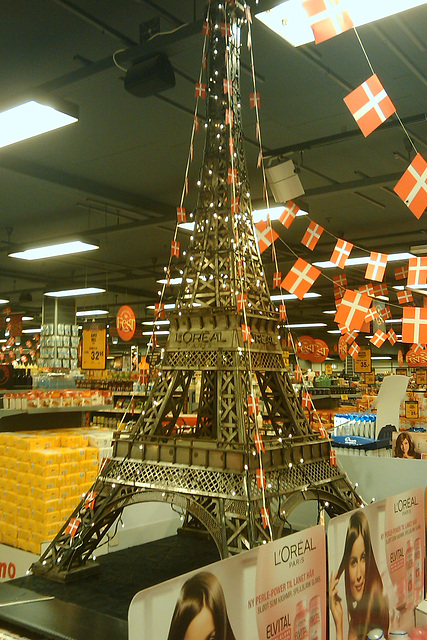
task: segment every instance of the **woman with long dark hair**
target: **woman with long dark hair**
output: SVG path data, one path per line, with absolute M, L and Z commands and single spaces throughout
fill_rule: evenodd
M 199 572 L 184 583 L 177 601 L 173 615 L 167 640 L 236 640 L 228 618 L 223 590 L 216 576 L 208 572 Z
M 343 557 L 336 574 L 331 576 L 329 596 L 330 609 L 335 623 L 337 640 L 344 640 L 343 633 L 344 612 L 342 605 L 342 599 L 338 592 L 338 584 L 340 577 L 344 572 L 345 591 L 348 620 L 348 640 L 365 640 L 370 629 L 378 628 L 382 629 L 386 638 L 388 637 L 389 621 L 389 610 L 387 597 L 383 592 L 383 583 L 374 557 L 368 521 L 363 511 L 355 511 L 350 518 L 346 535 Z

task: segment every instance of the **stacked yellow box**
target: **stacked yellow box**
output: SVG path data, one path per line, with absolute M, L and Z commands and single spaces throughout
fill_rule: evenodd
M 89 445 L 88 434 L 79 429 L 65 429 L 61 431 L 51 430 L 31 432 L 0 433 L 0 471 L 3 481 L 0 493 L 0 542 L 35 553 L 40 554 L 40 543 L 53 539 L 95 480 L 98 472 L 99 456 L 98 449 Z

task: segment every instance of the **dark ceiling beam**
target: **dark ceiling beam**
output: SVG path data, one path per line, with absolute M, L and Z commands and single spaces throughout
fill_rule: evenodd
M 402 172 L 387 174 L 361 180 L 355 180 L 344 183 L 329 185 L 308 190 L 304 193 L 304 198 L 308 198 L 321 197 L 327 195 L 332 195 L 336 193 L 341 193 L 347 191 L 353 191 L 356 189 L 368 188 L 374 186 L 379 186 L 393 182 L 397 182 L 402 176 Z
M 82 192 L 93 195 L 142 210 L 141 217 L 150 217 L 152 222 L 155 218 L 154 213 L 162 216 L 161 221 L 165 215 L 170 218 L 176 214 L 176 210 L 171 206 L 158 202 L 146 197 L 135 194 L 87 179 L 80 176 L 76 176 L 65 172 L 30 161 L 22 159 L 8 153 L 1 153 L 0 158 L 0 168 L 18 173 Z

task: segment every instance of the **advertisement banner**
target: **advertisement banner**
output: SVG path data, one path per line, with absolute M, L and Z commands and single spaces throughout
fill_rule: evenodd
M 410 632 L 414 626 L 414 609 L 424 597 L 424 562 L 425 552 L 424 529 L 424 494 L 422 489 L 415 489 L 332 519 L 328 528 L 329 590 L 330 624 L 330 640 L 359 637 L 365 638 L 371 629 L 381 629 L 386 639 L 393 630 Z
M 228 640 L 302 640 L 310 638 L 317 640 L 326 637 L 326 545 L 324 528 L 318 525 L 184 575 L 140 592 L 133 598 L 129 611 L 129 640 L 177 640 L 184 637 L 221 638 Z

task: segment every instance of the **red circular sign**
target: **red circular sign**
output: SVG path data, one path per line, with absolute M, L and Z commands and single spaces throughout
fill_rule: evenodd
M 116 325 L 118 334 L 122 340 L 127 341 L 131 340 L 134 335 L 136 328 L 136 319 L 135 314 L 133 310 L 130 306 L 124 305 L 119 310 L 116 317 Z
M 347 356 L 348 346 L 346 342 L 345 341 L 345 336 L 341 336 L 338 343 L 338 350 L 339 356 L 342 361 L 345 361 Z

